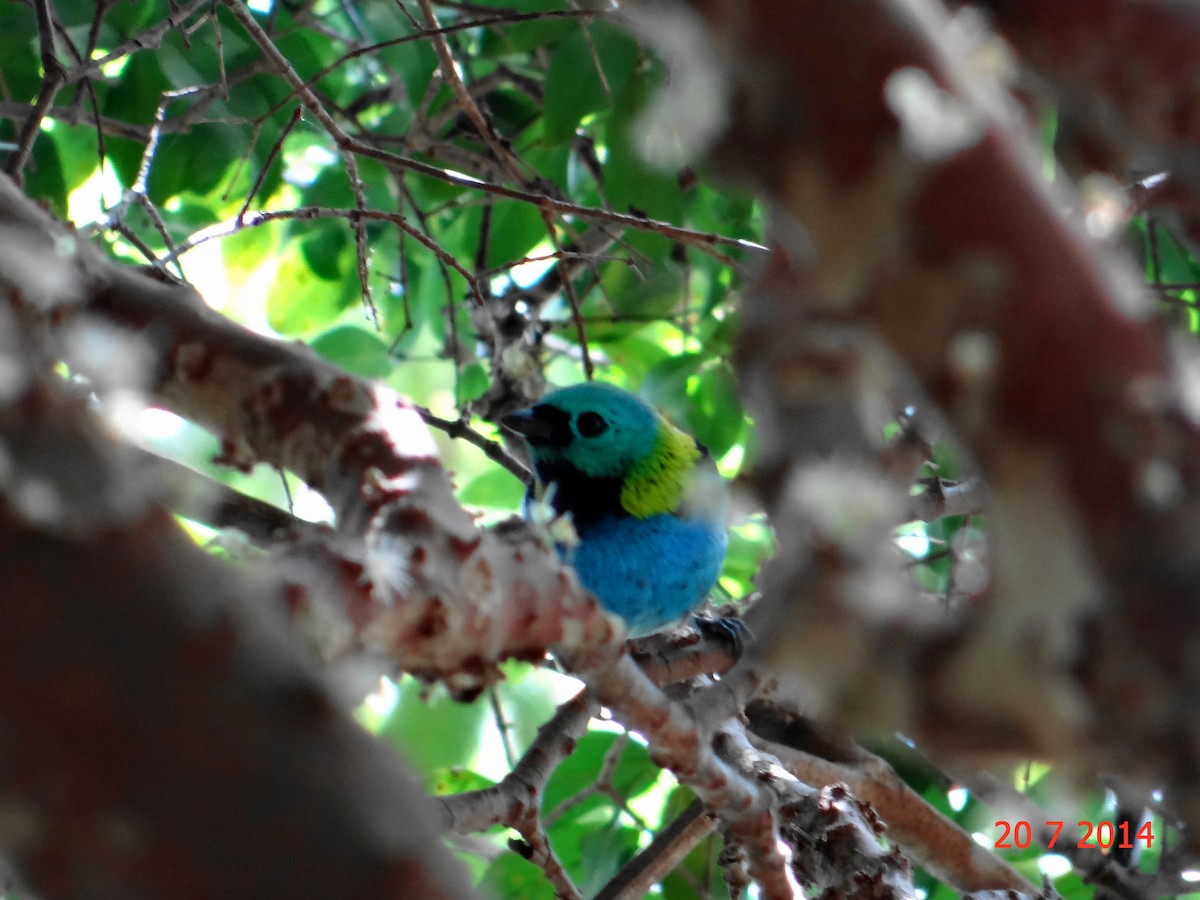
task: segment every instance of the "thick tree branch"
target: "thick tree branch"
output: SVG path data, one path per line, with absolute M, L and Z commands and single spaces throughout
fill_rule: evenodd
M 300 346 L 260 337 L 212 312 L 194 294 L 111 264 L 27 201 L 9 181 L 0 181 L 0 234 L 13 234 L 14 245 L 70 276 L 45 283 L 45 296 L 30 296 L 32 263 L 18 255 L 0 259 L 0 280 L 22 287 L 23 309 L 33 317 L 57 309 L 63 322 L 86 311 L 138 336 L 149 367 L 147 388 L 162 404 L 221 437 L 226 463 L 247 467 L 262 461 L 290 470 L 326 496 L 337 515 L 338 540 L 309 558 L 313 579 L 303 590 L 334 594 L 334 604 L 350 617 L 359 641 L 390 655 L 408 671 L 448 680 L 459 689 L 471 693 L 498 676 L 497 664 L 506 657 L 541 658 L 547 646 L 602 646 L 616 639 L 616 625 L 568 576 L 551 545 L 518 527 L 480 531 L 458 503 L 421 416 L 410 404 L 380 386 L 347 375 Z M 306 564 L 297 559 L 294 575 L 304 585 Z
M 0 352 L 9 388 L 0 399 L 0 443 L 6 464 L 0 482 L 0 571 L 4 571 L 7 625 L 0 633 L 0 718 L 7 744 L 0 793 L 7 817 L 4 847 L 39 897 L 117 896 L 133 899 L 288 896 L 463 897 L 470 893 L 459 869 L 429 831 L 437 813 L 387 747 L 368 736 L 334 701 L 279 607 L 263 602 L 262 587 L 197 548 L 152 501 L 139 457 L 109 443 L 55 377 L 36 374 L 28 352 L 33 343 L 7 306 L 16 291 L 7 266 L 0 266 Z
M 723 66 L 737 77 L 729 136 L 715 154 L 732 173 L 751 178 L 807 229 L 807 247 L 781 227 L 782 245 L 744 309 L 740 376 L 764 439 L 759 487 L 785 549 L 767 593 L 779 618 L 759 631 L 776 637 L 770 660 L 792 674 L 816 710 L 862 726 L 900 728 L 934 748 L 1031 754 L 1093 771 L 1109 766 L 1167 780 L 1191 822 L 1200 821 L 1196 740 L 1181 740 L 1180 722 L 1196 723 L 1194 659 L 1200 645 L 1200 617 L 1192 600 L 1200 583 L 1200 444 L 1166 338 L 1154 323 L 1133 261 L 1089 236 L 1078 219 L 1061 214 L 1076 201 L 1045 185 L 1018 108 L 970 59 L 941 6 L 929 0 L 885 0 L 861 5 L 809 0 L 783 9 L 767 1 L 738 8 L 697 1 L 713 39 L 698 55 L 724 53 Z M 878 434 L 896 409 L 938 403 L 987 481 L 996 573 L 990 591 L 959 621 L 897 592 L 883 543 L 896 516 L 888 477 L 871 461 Z M 811 461 L 835 448 L 859 461 L 836 473 Z M 868 525 L 839 531 L 843 512 Z M 880 505 L 864 513 L 867 483 Z M 1132 698 L 1158 697 L 1153 709 Z

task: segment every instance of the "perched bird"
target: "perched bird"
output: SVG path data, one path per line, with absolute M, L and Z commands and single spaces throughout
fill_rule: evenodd
M 580 540 L 567 554 L 583 586 L 595 594 L 607 610 L 622 616 L 632 637 L 670 627 L 701 606 L 717 579 L 726 551 L 727 490 L 706 448 L 635 396 L 610 384 L 588 383 L 553 391 L 534 407 L 503 416 L 501 425 L 524 438 L 538 479 L 556 513 L 570 515 Z M 536 490 L 532 485 L 526 499 L 526 510 Z

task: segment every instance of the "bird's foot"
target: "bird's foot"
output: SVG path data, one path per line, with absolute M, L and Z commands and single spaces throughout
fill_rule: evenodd
M 736 659 L 740 659 L 753 635 L 743 619 L 734 616 L 713 618 L 695 614 L 692 621 L 703 639 L 724 643 L 730 648 L 731 655 Z

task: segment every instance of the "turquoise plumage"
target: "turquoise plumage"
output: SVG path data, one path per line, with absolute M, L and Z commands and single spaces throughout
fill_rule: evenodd
M 525 439 L 539 483 L 550 486 L 550 502 L 557 514 L 570 514 L 580 540 L 568 554 L 581 582 L 608 610 L 623 617 L 632 636 L 647 634 L 675 624 L 701 605 L 716 582 L 725 555 L 727 491 L 706 448 L 632 394 L 610 385 L 591 382 L 554 391 L 532 408 L 505 415 L 501 424 Z

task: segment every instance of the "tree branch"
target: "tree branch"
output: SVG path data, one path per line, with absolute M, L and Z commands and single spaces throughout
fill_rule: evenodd
M 437 814 L 393 753 L 339 709 L 278 605 L 263 597 L 264 584 L 216 560 L 194 545 L 147 497 L 140 458 L 109 442 L 57 379 L 37 371 L 27 354 L 35 342 L 7 307 L 14 294 L 7 266 L 0 266 L 0 350 L 11 387 L 0 400 L 0 427 L 6 462 L 0 494 L 0 570 L 4 571 L 7 625 L 0 633 L 0 721 L 10 746 L 0 780 L 0 799 L 11 820 L 4 847 L 39 896 L 95 896 L 204 898 L 289 895 L 460 898 L 472 893 L 459 868 L 427 827 Z
M 694 2 L 714 39 L 696 54 L 724 53 L 723 68 L 737 79 L 728 137 L 715 154 L 733 175 L 751 179 L 806 228 L 808 246 L 780 227 L 780 246 L 743 306 L 739 378 L 763 436 L 757 487 L 784 548 L 764 594 L 778 617 L 755 629 L 775 642 L 767 656 L 816 710 L 853 727 L 899 729 L 933 749 L 1029 755 L 1093 772 L 1135 761 L 1166 780 L 1190 822 L 1200 821 L 1200 792 L 1192 776 L 1200 744 L 1179 739 L 1178 722 L 1197 722 L 1195 672 L 1179 663 L 1200 653 L 1200 616 L 1191 602 L 1200 580 L 1194 548 L 1200 544 L 1200 443 L 1171 347 L 1151 316 L 1137 267 L 1125 254 L 1090 237 L 1077 217 L 1062 215 L 1079 203 L 1040 176 L 1020 112 L 985 70 L 973 66 L 942 6 L 930 0 L 890 0 L 850 6 L 826 0 L 808 0 L 783 12 L 770 2 L 751 3 L 734 16 L 718 2 Z M 894 411 L 912 403 L 942 409 L 989 487 L 989 534 L 996 546 L 993 580 L 966 615 L 947 615 L 899 588 L 887 545 L 906 491 L 875 463 L 879 434 Z M 1146 473 L 1169 472 L 1170 494 L 1156 498 Z M 816 461 L 833 450 L 850 463 L 835 467 Z M 1161 716 L 1131 698 L 1159 697 Z
M 482 532 L 455 500 L 450 479 L 437 460 L 434 444 L 415 408 L 385 388 L 347 375 L 302 347 L 258 336 L 211 311 L 191 293 L 111 264 L 19 194 L 10 181 L 0 180 L 0 235 L 11 233 L 32 260 L 51 260 L 70 277 L 46 283 L 47 296 L 29 294 L 30 263 L 20 255 L 0 259 L 0 283 L 22 284 L 25 313 L 38 317 L 58 308 L 61 323 L 86 310 L 140 337 L 154 374 L 148 387 L 163 405 L 220 436 L 226 463 L 248 468 L 260 460 L 292 471 L 325 496 L 337 514 L 339 538 L 310 559 L 317 594 L 335 591 L 335 605 L 351 617 L 358 640 L 392 657 L 408 671 L 446 680 L 456 689 L 471 694 L 498 676 L 498 662 L 509 657 L 540 659 L 548 646 L 605 646 L 618 639 L 618 627 L 568 575 L 551 544 L 514 525 Z M 305 566 L 298 563 L 294 575 L 303 581 Z

